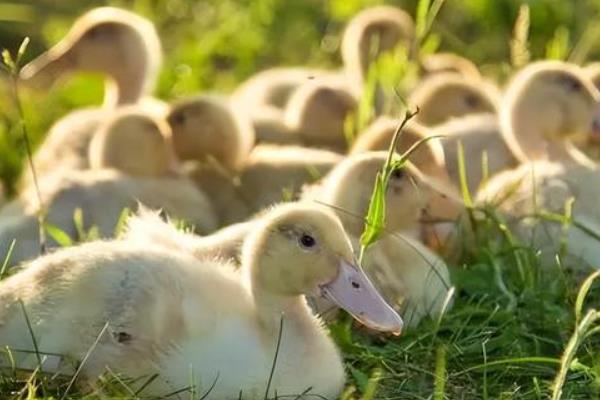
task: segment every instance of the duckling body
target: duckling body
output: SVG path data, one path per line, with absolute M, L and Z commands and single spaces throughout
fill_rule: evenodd
M 582 165 L 578 166 L 548 161 L 537 161 L 532 163 L 524 164 L 515 169 L 499 174 L 483 187 L 477 198 L 479 203 L 497 205 L 498 209 L 506 216 L 510 227 L 524 240 L 531 241 L 545 261 L 554 262 L 555 255 L 561 245 L 561 238 L 566 239 L 568 260 L 578 267 L 582 264 L 588 267 L 597 268 L 600 255 L 597 239 L 585 232 L 585 227 L 597 232 L 600 227 L 600 214 L 597 207 L 598 187 L 600 187 L 600 170 Z M 563 215 L 571 199 L 574 200 L 571 213 L 575 223 L 570 225 L 566 231 L 561 223 L 539 216 L 545 212 L 555 213 Z M 578 223 L 584 225 L 583 229 L 574 225 Z
M 258 399 L 266 395 L 296 395 L 306 391 L 333 399 L 341 391 L 344 381 L 344 371 L 339 353 L 307 306 L 302 294 L 315 290 L 331 293 L 352 313 L 370 325 L 383 330 L 398 331 L 402 321 L 380 298 L 360 270 L 339 264 L 338 260 L 353 256 L 340 224 L 332 215 L 320 209 L 293 206 L 279 209 L 254 229 L 244 245 L 243 274 L 238 274 L 222 262 L 198 259 L 186 253 L 159 246 L 150 248 L 127 241 L 94 242 L 63 250 L 41 258 L 0 284 L 0 298 L 5 306 L 0 312 L 0 340 L 13 349 L 30 349 L 32 344 L 26 338 L 20 305 L 24 305 L 36 330 L 40 351 L 65 355 L 56 369 L 66 368 L 69 359 L 80 361 L 94 342 L 98 341 L 92 357 L 82 364 L 81 377 L 92 382 L 108 366 L 113 370 L 132 377 L 148 376 L 158 372 L 158 377 L 144 389 L 143 395 L 162 396 L 189 387 L 191 381 L 196 393 L 207 392 L 213 381 L 214 387 L 207 396 L 212 399 L 235 398 L 241 393 L 247 399 Z M 267 392 L 267 385 L 280 331 L 282 339 L 273 381 Z M 361 292 L 352 291 L 350 284 L 336 277 L 350 272 L 362 286 Z M 320 252 L 298 248 L 296 241 L 309 234 L 315 242 L 301 241 L 307 246 L 319 245 Z M 23 367 L 31 366 L 32 355 L 18 352 L 15 357 L 17 365 Z M 285 253 L 295 257 L 287 259 L 288 268 L 281 257 Z M 278 270 L 289 270 L 291 274 L 276 274 Z M 360 307 L 352 298 L 365 302 Z
M 444 151 L 446 165 L 451 181 L 457 189 L 461 187 L 461 181 L 459 167 L 459 158 L 458 147 L 460 142 L 463 148 L 464 159 L 466 174 L 466 182 L 470 192 L 474 194 L 487 177 L 488 178 L 504 170 L 509 169 L 517 165 L 517 161 L 504 139 L 501 133 L 497 116 L 490 114 L 478 114 L 451 120 L 438 126 L 433 130 L 434 134 L 444 136 L 441 140 Z
M 40 180 L 39 187 L 43 205 L 47 213 L 46 222 L 59 228 L 74 239 L 80 235 L 74 221 L 74 214 L 77 209 L 81 210 L 85 229 L 97 228 L 100 237 L 111 237 L 124 209 L 136 209 L 139 202 L 150 207 L 163 209 L 166 213 L 194 224 L 200 232 L 207 233 L 217 228 L 217 223 L 212 206 L 206 196 L 192 182 L 176 173 L 173 152 L 167 137 L 166 126 L 148 115 L 139 113 L 133 108 L 116 114 L 104 122 L 90 147 L 91 168 L 87 170 L 59 171 Z M 36 217 L 39 207 L 35 187 L 29 187 L 15 200 L 4 207 L 0 213 L 0 235 L 3 239 L 1 244 L 7 249 L 13 239 L 17 239 L 15 256 L 11 261 L 15 263 L 37 256 L 39 249 L 39 236 Z M 57 243 L 49 241 L 50 247 L 55 247 Z
M 447 121 L 451 119 L 471 114 L 490 113 L 496 113 L 500 97 L 497 89 L 489 83 L 479 80 L 470 80 L 455 73 L 438 73 L 422 80 L 418 86 L 414 88 L 409 97 L 408 102 L 414 107 L 419 107 L 419 111 L 414 120 L 426 126 L 433 126 Z

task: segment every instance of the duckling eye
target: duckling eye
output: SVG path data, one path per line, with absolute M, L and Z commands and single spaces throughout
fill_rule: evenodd
M 391 178 L 395 180 L 399 180 L 403 179 L 405 175 L 405 171 L 402 169 L 395 169 L 391 174 Z
M 307 248 L 312 248 L 316 245 L 316 241 L 312 236 L 307 234 L 303 234 L 299 239 L 299 242 L 302 247 Z
M 479 106 L 480 104 L 479 99 L 474 95 L 470 94 L 465 97 L 465 103 L 467 107 L 471 108 L 475 108 Z
M 183 112 L 178 112 L 170 116 L 169 121 L 173 124 L 182 125 L 185 123 L 186 119 L 185 113 Z
M 565 87 L 571 92 L 576 92 L 582 89 L 582 85 L 577 79 L 570 77 L 565 77 L 562 82 Z

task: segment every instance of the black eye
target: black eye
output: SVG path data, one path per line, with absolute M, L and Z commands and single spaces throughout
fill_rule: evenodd
M 468 94 L 470 95 L 466 95 L 465 100 L 465 104 L 470 108 L 475 108 L 479 106 L 480 104 L 479 98 L 476 96 L 472 94 Z
M 402 169 L 395 169 L 391 174 L 391 178 L 396 180 L 400 180 L 404 178 L 405 174 L 405 171 Z
M 185 113 L 181 111 L 182 112 L 178 112 L 171 115 L 168 119 L 171 124 L 182 125 L 185 123 L 186 119 Z
M 571 77 L 565 77 L 562 81 L 563 85 L 570 91 L 572 92 L 576 92 L 581 90 L 582 86 L 581 82 L 575 78 Z
M 311 236 L 307 234 L 303 234 L 300 238 L 299 240 L 301 245 L 302 246 L 306 248 L 310 248 L 314 247 L 316 243 L 315 239 Z

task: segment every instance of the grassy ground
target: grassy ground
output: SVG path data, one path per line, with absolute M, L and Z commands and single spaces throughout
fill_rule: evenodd
M 427 321 L 399 338 L 374 337 L 354 328 L 350 319 L 344 319 L 330 328 L 347 361 L 349 380 L 343 399 L 555 399 L 561 390 L 563 399 L 600 399 L 600 318 L 587 313 L 593 307 L 600 308 L 600 280 L 581 290 L 583 277 L 562 263 L 559 252 L 556 263 L 543 266 L 535 249 L 512 238 L 495 217 L 478 222 L 474 243 L 453 262 L 452 273 L 456 289 L 452 307 L 439 321 Z M 270 65 L 306 64 L 333 67 L 339 63 L 337 48 L 342 24 L 358 9 L 376 2 L 365 0 L 346 0 L 291 2 L 280 0 L 243 1 L 239 0 L 208 1 L 192 5 L 184 0 L 158 1 L 140 0 L 110 2 L 136 10 L 154 19 L 163 38 L 167 61 L 160 79 L 158 94 L 167 100 L 204 89 L 226 91 L 255 70 Z M 518 1 L 472 0 L 445 4 L 434 24 L 427 45 L 468 55 L 495 77 L 503 77 L 512 69 L 509 41 L 519 6 Z M 593 59 L 600 49 L 590 40 L 600 1 L 560 2 L 550 0 L 531 2 L 530 34 L 527 38 L 527 57 L 575 57 Z M 52 43 L 63 34 L 73 16 L 96 2 L 88 0 L 68 5 L 33 0 L 13 4 L 9 14 L 3 2 L 0 6 L 8 22 L 0 27 L 3 46 L 15 50 L 23 35 L 33 36 L 28 58 L 43 49 L 45 40 Z M 35 145 L 52 121 L 72 108 L 100 102 L 103 83 L 96 77 L 76 77 L 44 95 L 23 92 L 25 117 Z M 10 193 L 23 161 L 16 114 L 5 85 L 0 83 L 0 174 Z M 82 398 L 75 389 L 68 389 L 69 378 L 0 375 L 0 398 Z M 107 372 L 103 391 L 134 399 L 125 382 Z M 381 64 L 380 75 L 402 81 L 403 77 L 389 77 L 390 65 Z M 416 6 L 416 1 L 401 2 L 411 12 Z M 408 71 L 407 63 L 400 63 L 401 71 Z

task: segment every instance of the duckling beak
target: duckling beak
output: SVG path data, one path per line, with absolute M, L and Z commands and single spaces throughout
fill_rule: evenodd
M 73 68 L 74 61 L 69 47 L 61 42 L 24 66 L 20 73 L 20 79 L 32 87 L 40 89 L 46 89 L 51 86 L 56 79 L 65 72 Z
M 379 331 L 388 332 L 398 335 L 402 332 L 403 322 L 400 316 L 386 302 L 381 296 L 365 274 L 355 263 L 350 263 L 342 259 L 340 265 L 340 271 L 337 277 L 332 281 L 321 286 L 321 295 L 333 301 L 363 324 L 368 327 Z

